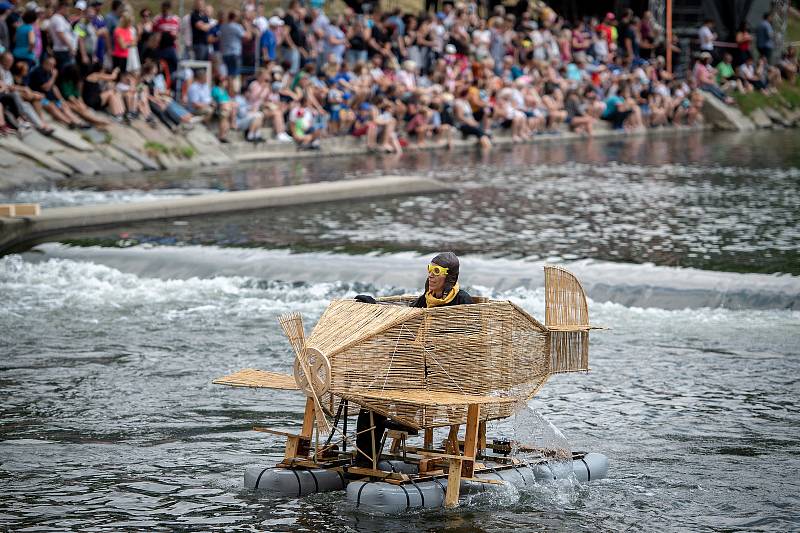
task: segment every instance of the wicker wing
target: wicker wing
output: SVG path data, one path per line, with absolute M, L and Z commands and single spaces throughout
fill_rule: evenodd
M 577 278 L 565 269 L 555 266 L 545 266 L 545 302 L 546 312 L 545 323 L 550 332 L 551 372 L 556 373 L 588 370 L 588 356 L 589 338 L 588 331 L 593 328 L 589 325 L 588 310 L 585 292 Z

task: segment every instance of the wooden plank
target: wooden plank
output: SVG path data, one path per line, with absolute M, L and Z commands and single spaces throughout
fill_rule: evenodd
M 488 479 L 484 479 L 471 477 L 467 478 L 468 477 L 462 477 L 462 480 L 467 481 L 479 483 L 489 484 L 496 485 L 503 485 L 506 483 L 502 480 Z
M 40 216 L 41 212 L 40 204 L 36 203 L 32 203 L 28 204 L 15 204 L 15 216 Z
M 457 506 L 460 494 L 461 468 L 461 458 L 450 458 L 448 477 L 448 484 L 445 496 L 444 504 L 445 508 L 451 508 Z
M 479 425 L 478 436 L 478 448 L 479 452 L 483 453 L 487 446 L 486 442 L 486 421 L 482 420 Z
M 284 459 L 292 459 L 298 456 L 300 450 L 300 446 L 301 436 L 289 436 L 287 438 L 285 450 Z
M 288 437 L 300 437 L 300 435 L 284 431 L 271 429 L 272 428 L 261 427 L 253 427 L 254 431 L 267 433 L 277 435 Z
M 409 475 L 395 472 L 389 472 L 370 468 L 354 466 L 346 467 L 346 472 L 350 474 L 373 477 L 390 480 L 405 481 L 409 480 Z
M 299 390 L 299 389 L 292 375 L 259 370 L 250 368 L 246 368 L 229 375 L 218 378 L 212 381 L 213 384 L 237 387 L 268 388 L 286 390 Z
M 355 391 L 342 395 L 362 405 L 370 400 L 390 401 L 417 406 L 462 406 L 474 403 L 483 404 L 501 404 L 518 402 L 518 398 L 508 397 L 464 394 L 422 389 L 397 389 L 395 390 L 371 390 Z
M 303 423 L 300 436 L 310 439 L 313 433 L 315 418 L 315 400 L 311 397 L 307 397 L 305 407 Z
M 464 448 L 463 452 L 465 456 L 473 458 L 477 456 L 478 432 L 480 409 L 480 404 L 469 404 L 467 412 L 467 418 L 465 432 Z M 469 478 L 473 477 L 474 471 L 474 460 L 468 460 L 463 462 L 463 468 L 462 475 Z
M 13 217 L 16 215 L 15 204 L 0 204 L 0 216 L 9 217 Z
M 474 460 L 474 457 L 470 457 L 437 452 L 435 451 L 419 450 L 417 453 L 420 455 L 444 459 L 472 460 Z

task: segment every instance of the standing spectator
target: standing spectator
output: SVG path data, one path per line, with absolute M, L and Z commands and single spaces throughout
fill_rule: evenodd
M 4 0 L 0 2 L 0 53 L 3 53 L 10 49 L 11 43 L 9 29 L 7 23 L 7 18 L 9 14 L 13 9 L 13 5 Z
M 756 34 L 756 42 L 758 51 L 760 56 L 765 57 L 768 63 L 772 64 L 772 55 L 774 47 L 774 31 L 771 24 L 772 18 L 771 12 L 767 12 L 763 15 L 763 19 L 758 28 Z
M 91 21 L 87 4 L 85 0 L 78 0 L 75 4 L 76 9 L 80 11 L 79 15 L 73 23 L 73 33 L 77 41 L 77 52 L 76 57 L 80 70 L 81 76 L 88 74 L 90 68 L 95 59 L 95 52 L 98 40 L 95 28 Z
M 745 62 L 747 58 L 752 57 L 751 48 L 753 37 L 750 31 L 747 21 L 742 21 L 737 31 L 735 38 L 737 45 L 738 54 L 737 61 L 737 66 Z
M 87 12 L 87 16 L 94 30 L 96 37 L 94 58 L 92 58 L 92 63 L 99 62 L 101 66 L 106 64 L 107 52 L 112 50 L 111 36 L 108 30 L 105 19 L 100 12 L 102 5 L 102 0 L 90 0 Z
M 303 63 L 303 59 L 307 56 L 307 49 L 308 45 L 305 32 L 302 27 L 303 20 L 305 16 L 305 12 L 298 0 L 292 0 L 289 7 L 289 11 L 284 18 L 285 23 L 288 31 L 285 32 L 280 52 L 281 61 L 289 64 L 289 72 L 296 75 Z
M 638 43 L 635 26 L 633 18 L 633 11 L 628 8 L 623 13 L 618 34 L 618 54 L 620 57 L 629 58 L 632 60 L 638 57 Z
M 242 63 L 242 39 L 252 39 L 253 31 L 248 22 L 248 27 L 246 28 L 239 23 L 239 14 L 235 11 L 230 11 L 227 18 L 227 22 L 222 25 L 219 32 L 220 48 L 222 59 L 227 71 L 227 75 L 237 89 L 239 85 L 238 81 Z M 234 92 L 238 92 L 235 88 Z
M 65 16 L 68 12 L 69 6 L 68 0 L 59 0 L 59 3 L 53 16 L 50 18 L 48 27 L 50 40 L 57 66 L 60 69 L 74 62 L 75 42 L 71 27 Z
M 109 37 L 113 40 L 113 34 L 125 9 L 125 6 L 122 0 L 112 0 L 110 12 L 105 16 L 105 23 L 108 30 Z M 112 44 L 111 48 L 113 51 L 113 42 Z
M 192 41 L 192 46 L 194 54 L 194 59 L 202 61 L 207 61 L 209 57 L 209 32 L 212 27 L 205 8 L 204 0 L 195 0 L 194 9 L 191 14 L 190 18 Z
M 38 24 L 38 16 L 35 10 L 26 10 L 22 17 L 22 23 L 17 29 L 15 36 L 15 43 L 13 53 L 15 59 L 25 61 L 31 69 L 38 64 L 38 57 L 35 52 L 36 48 L 36 34 L 34 25 Z
M 137 45 L 130 15 L 124 12 L 119 19 L 119 22 L 113 31 L 112 35 L 113 39 L 112 57 L 113 67 L 119 69 L 123 73 L 127 71 L 129 56 L 132 50 Z
M 153 22 L 153 31 L 159 34 L 158 55 L 159 59 L 165 61 L 171 75 L 177 70 L 178 59 L 177 50 L 177 38 L 180 27 L 180 21 L 178 17 L 171 13 L 171 0 L 166 0 L 161 3 L 161 13 L 157 16 Z
M 714 27 L 714 21 L 711 19 L 706 19 L 699 29 L 698 32 L 699 45 L 700 51 L 709 53 L 714 58 L 714 44 L 717 39 L 717 34 L 713 31 Z
M 262 32 L 260 39 L 261 57 L 264 62 L 271 62 L 277 59 L 276 51 L 280 41 L 280 36 L 281 28 L 284 24 L 283 20 L 280 17 L 274 16 L 269 18 L 267 29 Z

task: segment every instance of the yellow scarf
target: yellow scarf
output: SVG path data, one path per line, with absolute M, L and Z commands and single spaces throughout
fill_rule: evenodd
M 430 291 L 426 292 L 425 296 L 426 302 L 427 307 L 430 308 L 445 305 L 451 302 L 455 297 L 459 291 L 459 284 L 456 282 L 447 295 L 443 298 L 438 298 L 433 295 Z

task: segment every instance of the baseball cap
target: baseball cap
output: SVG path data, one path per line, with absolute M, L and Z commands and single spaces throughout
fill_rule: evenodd
M 0 12 L 8 11 L 9 10 L 13 8 L 13 5 L 8 2 L 4 1 L 0 1 Z
M 86 10 L 87 6 L 87 2 L 84 0 L 77 0 L 74 7 L 79 10 L 81 11 Z
M 284 25 L 284 22 L 280 17 L 274 16 L 270 18 L 269 18 L 268 22 L 270 26 L 280 26 Z

